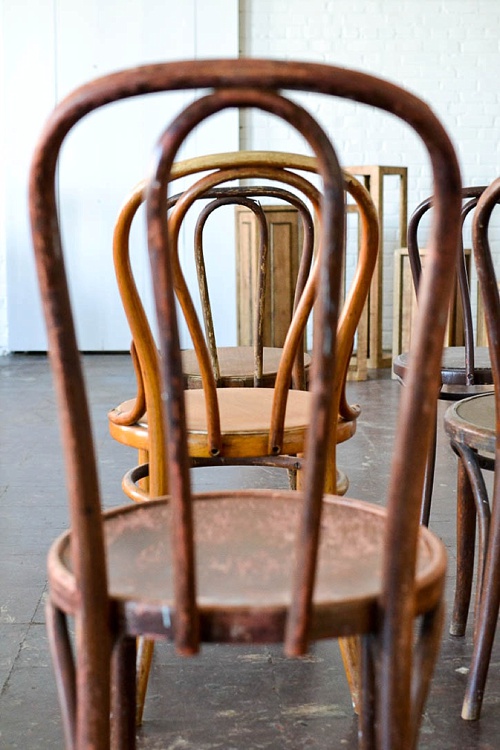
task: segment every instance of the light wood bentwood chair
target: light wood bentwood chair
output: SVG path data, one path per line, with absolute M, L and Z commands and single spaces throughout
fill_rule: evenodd
M 176 255 L 176 289 L 196 349 L 183 351 L 183 367 L 187 388 L 201 388 L 203 368 L 211 367 L 220 404 L 222 431 L 236 435 L 230 453 L 225 444 L 210 455 L 205 445 L 193 445 L 191 453 L 195 465 L 240 463 L 264 461 L 267 465 L 283 466 L 292 471 L 300 470 L 300 461 L 285 459 L 268 452 L 269 410 L 271 391 L 257 394 L 221 394 L 220 389 L 229 386 L 250 386 L 273 388 L 284 348 L 262 346 L 266 312 L 262 295 L 255 291 L 255 341 L 253 347 L 216 347 L 205 276 L 201 277 L 205 335 L 197 317 L 193 301 Z M 120 404 L 108 413 L 110 433 L 115 440 L 139 450 L 139 463 L 149 463 L 149 472 L 156 473 L 156 463 L 148 429 L 149 413 L 161 404 L 156 346 L 134 278 L 129 255 L 129 234 L 134 217 L 144 198 L 144 184 L 136 187 L 123 206 L 115 226 L 114 239 L 114 261 L 119 290 L 132 335 L 138 385 L 137 396 Z M 211 155 L 174 164 L 172 177 L 177 178 L 211 170 L 209 174 L 195 182 L 188 190 L 168 202 L 172 207 L 171 220 L 177 237 L 186 213 L 196 200 L 218 195 L 216 186 L 229 180 L 254 177 L 283 183 L 301 192 L 311 202 L 319 222 L 320 191 L 295 170 L 317 173 L 317 159 L 302 155 L 277 152 L 241 152 Z M 338 360 L 339 373 L 343 380 L 336 440 L 338 444 L 354 436 L 360 407 L 348 403 L 345 388 L 350 352 L 348 341 L 352 343 L 367 294 L 376 258 L 378 229 L 375 209 L 367 191 L 355 178 L 345 173 L 345 190 L 355 201 L 360 214 L 363 231 L 358 269 L 343 314 L 343 358 Z M 303 293 L 311 266 L 313 245 L 312 220 L 303 207 L 304 242 L 295 291 L 294 312 Z M 287 356 L 296 358 L 291 378 L 294 388 L 304 389 L 311 356 L 304 352 L 303 337 L 293 333 L 286 344 Z M 193 407 L 188 409 L 188 429 L 207 436 L 207 425 L 199 419 L 206 411 L 204 393 L 187 395 Z M 233 201 L 278 191 L 278 187 L 226 188 L 224 195 L 233 190 Z M 146 472 L 146 467 L 127 475 L 124 482 L 124 490 L 132 499 L 144 499 L 136 480 Z M 294 322 L 295 330 L 304 330 L 308 311 L 312 309 L 315 288 L 309 288 L 306 308 Z M 265 290 L 268 261 L 264 237 L 260 267 L 263 272 L 257 283 L 259 290 Z M 293 417 L 290 406 L 285 431 L 292 419 L 296 442 L 301 442 L 300 417 L 297 412 Z M 342 494 L 347 490 L 348 480 L 343 472 L 337 471 L 336 485 L 329 488 Z M 202 264 L 198 236 L 195 245 L 198 269 Z M 267 402 L 260 427 L 255 417 L 261 413 L 263 402 Z M 255 437 L 260 428 L 265 441 L 255 445 Z M 307 401 L 308 396 L 294 396 L 295 401 Z M 156 490 L 162 494 L 166 489 L 163 484 Z M 299 199 L 288 197 L 297 205 Z M 283 257 L 284 268 L 289 261 Z M 226 424 L 231 414 L 231 425 Z
M 283 642 L 288 656 L 302 655 L 311 639 L 358 636 L 361 642 L 360 747 L 413 749 L 440 639 L 446 557 L 442 543 L 418 523 L 424 474 L 432 430 L 432 405 L 437 396 L 444 331 L 458 242 L 460 177 L 454 150 L 439 121 L 420 99 L 393 85 L 359 72 L 317 64 L 240 59 L 167 63 L 126 70 L 91 82 L 66 98 L 49 119 L 34 154 L 30 177 L 30 206 L 33 237 L 59 403 L 68 471 L 71 529 L 56 541 L 49 552 L 47 622 L 61 701 L 67 748 L 106 748 L 135 747 L 136 637 L 172 639 L 180 656 L 196 654 L 200 642 Z M 165 219 L 170 168 L 185 136 L 205 117 L 230 106 L 251 106 L 271 112 L 289 122 L 306 138 L 316 156 L 322 181 L 318 299 L 315 306 L 310 415 L 304 478 L 301 491 L 236 491 L 191 495 L 185 395 L 182 368 L 176 320 L 173 228 Z M 180 89 L 207 90 L 178 116 L 161 137 L 148 190 L 148 236 L 159 324 L 165 413 L 161 426 L 149 424 L 166 443 L 170 496 L 102 512 L 85 390 L 64 270 L 54 182 L 60 146 L 75 122 L 100 106 L 133 96 Z M 427 271 L 420 294 L 419 317 L 401 408 L 386 507 L 324 494 L 325 478 L 335 457 L 330 433 L 335 431 L 341 393 L 335 373 L 339 347 L 337 335 L 345 210 L 342 173 L 326 133 L 304 109 L 283 95 L 287 89 L 344 97 L 391 112 L 413 127 L 427 145 L 433 172 L 436 210 Z M 274 416 L 270 436 L 271 452 L 283 452 L 281 421 Z M 288 388 L 293 363 L 287 360 L 278 373 L 276 389 Z M 75 617 L 74 657 L 66 616 Z

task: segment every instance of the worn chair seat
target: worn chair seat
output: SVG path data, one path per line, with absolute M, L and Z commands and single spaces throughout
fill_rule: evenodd
M 490 355 L 487 347 L 476 347 L 474 351 L 474 385 L 467 385 L 466 380 L 465 353 L 465 347 L 444 347 L 443 353 L 441 374 L 442 386 L 440 393 L 440 398 L 454 400 L 458 397 L 472 395 L 476 392 L 483 392 L 487 385 L 487 390 L 491 390 L 492 375 Z M 408 368 L 408 352 L 399 355 L 394 359 L 393 366 L 394 373 L 403 382 Z
M 473 396 L 451 405 L 447 410 L 444 417 L 445 430 L 450 438 L 466 445 L 481 454 L 492 456 L 495 450 L 495 396 L 490 384 L 489 393 Z
M 221 376 L 220 387 L 250 387 L 254 386 L 253 373 L 255 366 L 255 353 L 253 347 L 218 347 L 217 351 Z M 263 364 L 262 387 L 272 387 L 275 382 L 279 364 L 284 350 L 277 347 L 263 347 Z M 185 378 L 186 388 L 201 388 L 201 378 L 198 359 L 194 350 L 184 350 L 182 354 L 183 370 Z M 304 366 L 308 369 L 310 365 L 311 359 L 309 354 L 304 354 Z
M 270 388 L 248 389 L 243 400 L 237 389 L 222 388 L 217 390 L 220 412 L 223 443 L 223 455 L 228 457 L 245 456 L 261 456 L 267 454 L 271 410 L 275 391 Z M 292 454 L 303 451 L 304 439 L 309 423 L 309 417 L 311 397 L 308 391 L 291 390 L 288 396 L 282 454 Z M 185 393 L 188 434 L 188 446 L 192 455 L 210 457 L 207 438 L 207 425 L 204 394 L 202 390 L 189 390 Z M 109 426 L 112 437 L 118 441 L 140 450 L 147 450 L 149 445 L 148 432 L 148 419 L 145 413 L 135 425 L 116 425 L 116 419 L 123 413 L 127 413 L 133 408 L 134 399 L 122 403 L 109 413 Z M 338 417 L 337 444 L 348 440 L 356 431 L 356 419 L 348 420 Z M 360 408 L 355 406 L 353 410 L 357 417 Z
M 198 600 L 203 641 L 232 642 L 281 642 L 289 602 L 293 552 L 302 504 L 302 493 L 291 491 L 272 492 L 261 490 L 220 493 L 206 493 L 194 496 L 194 516 L 197 559 Z M 336 637 L 370 631 L 375 626 L 381 589 L 381 572 L 386 516 L 385 509 L 368 503 L 332 496 L 325 496 L 311 638 Z M 172 632 L 173 610 L 170 537 L 166 531 L 171 525 L 170 503 L 165 498 L 138 505 L 128 505 L 103 514 L 108 568 L 110 598 L 129 634 L 144 633 L 156 638 L 168 638 Z M 423 527 L 419 533 L 414 617 L 438 603 L 447 558 L 443 544 Z M 73 614 L 78 610 L 78 593 L 71 567 L 71 536 L 68 531 L 52 545 L 49 557 L 50 585 L 53 599 L 66 613 Z

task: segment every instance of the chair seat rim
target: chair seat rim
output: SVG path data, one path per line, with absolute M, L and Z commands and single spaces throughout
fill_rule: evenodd
M 220 387 L 253 387 L 254 381 L 254 367 L 255 357 L 254 348 L 250 346 L 228 346 L 217 348 L 221 378 Z M 262 387 L 273 387 L 275 380 L 284 348 L 276 347 L 263 347 L 263 362 Z M 201 378 L 196 351 L 191 349 L 184 349 L 182 352 L 183 370 L 185 381 L 188 388 L 201 388 Z M 304 368 L 308 371 L 311 364 L 311 355 L 304 351 Z M 233 357 L 237 353 L 238 361 L 235 368 Z
M 232 457 L 269 455 L 268 444 L 269 430 L 264 419 L 262 424 L 253 430 L 247 427 L 244 431 L 237 427 L 231 430 L 225 429 L 224 410 L 224 402 L 232 397 L 234 389 L 220 388 L 217 393 L 221 403 L 222 443 L 221 455 Z M 288 393 L 287 414 L 292 410 L 300 416 L 292 427 L 285 417 L 284 437 L 281 454 L 293 454 L 303 451 L 307 431 L 309 424 L 309 407 L 311 395 L 308 391 L 292 390 Z M 109 430 L 112 437 L 120 443 L 139 449 L 148 450 L 149 444 L 147 414 L 134 424 L 130 425 L 115 424 L 114 415 L 130 411 L 134 403 L 134 398 L 121 403 L 108 413 Z M 205 415 L 203 392 L 197 388 L 185 392 L 188 405 L 188 449 L 191 456 L 210 458 L 212 454 L 209 452 L 206 430 L 201 423 L 198 429 L 193 427 L 189 414 Z M 355 407 L 354 412 L 355 418 L 351 420 L 339 416 L 337 424 L 337 443 L 345 442 L 356 433 L 356 421 L 361 409 Z M 273 388 L 250 388 L 241 390 L 251 395 L 242 398 L 250 398 L 257 407 L 262 397 L 273 393 Z M 189 402 L 199 402 L 189 410 Z M 253 441 L 253 446 L 249 446 L 249 441 Z
M 203 641 L 246 642 L 253 640 L 264 642 L 282 642 L 288 602 L 279 602 L 257 607 L 250 602 L 235 604 L 228 608 L 210 601 L 201 594 L 198 601 L 202 637 Z M 379 619 L 378 605 L 381 593 L 380 589 L 344 600 L 334 596 L 329 600 L 314 601 L 311 639 L 337 637 L 356 633 L 373 632 Z M 153 638 L 168 639 L 172 634 L 171 616 L 172 602 L 167 599 L 149 600 L 136 596 L 111 595 L 111 605 L 126 633 L 132 635 L 145 634 Z M 425 613 L 435 606 L 442 595 L 446 566 L 446 551 L 442 542 L 428 528 L 420 527 L 420 549 L 425 550 L 425 561 L 417 572 L 415 594 L 415 616 Z M 71 533 L 67 530 L 52 544 L 48 559 L 50 599 L 62 610 L 73 615 L 78 611 L 79 599 L 75 578 L 65 562 Z M 287 490 L 247 490 L 201 493 L 193 496 L 194 501 L 212 501 L 214 509 L 218 499 L 247 502 L 250 498 L 265 499 L 266 503 L 281 502 L 301 503 L 301 493 Z M 325 497 L 325 508 L 343 508 L 371 522 L 374 529 L 376 524 L 385 523 L 387 515 L 385 509 L 370 503 L 332 495 Z M 132 515 L 140 512 L 153 515 L 155 506 L 167 506 L 169 498 L 161 498 L 143 503 L 118 507 L 104 513 L 104 525 L 128 518 L 133 521 Z
M 448 407 L 444 414 L 443 420 L 445 431 L 449 438 L 467 446 L 482 454 L 491 455 L 495 453 L 495 429 L 478 419 L 474 422 L 459 412 L 477 405 L 490 406 L 494 414 L 495 404 L 495 397 L 494 390 L 488 392 L 474 395 L 456 402 Z
M 467 387 L 465 371 L 465 347 L 452 346 L 443 348 L 443 354 L 441 370 L 441 383 L 446 386 L 458 386 L 464 389 L 456 392 L 458 397 L 462 398 L 469 393 L 473 395 L 475 386 L 489 386 L 493 384 L 493 377 L 488 347 L 478 347 L 474 349 L 476 358 L 474 370 L 475 384 Z M 409 352 L 403 352 L 395 357 L 393 361 L 393 371 L 400 378 L 404 380 L 408 367 Z M 444 399 L 453 397 L 453 392 L 449 390 L 448 395 L 443 395 Z M 456 364 L 457 360 L 464 360 L 464 365 Z

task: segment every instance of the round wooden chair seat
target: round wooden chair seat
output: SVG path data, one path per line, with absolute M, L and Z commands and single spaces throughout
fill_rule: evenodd
M 302 506 L 302 494 L 297 492 L 260 490 L 194 495 L 195 542 L 197 565 L 198 602 L 203 640 L 223 642 L 276 642 L 282 640 L 291 587 L 296 531 Z M 326 495 L 322 519 L 322 529 L 311 638 L 334 637 L 364 632 L 376 627 L 377 605 L 381 592 L 381 571 L 386 515 L 384 508 L 359 501 Z M 173 611 L 169 528 L 171 522 L 169 501 L 165 498 L 111 510 L 104 515 L 110 598 L 129 634 L 146 633 L 154 637 L 170 637 L 172 629 Z M 423 526 L 419 532 L 415 606 L 415 615 L 431 609 L 440 598 L 446 565 L 445 545 Z M 71 537 L 69 531 L 54 542 L 49 555 L 49 576 L 52 599 L 66 612 L 72 613 L 78 609 L 77 587 L 71 569 Z
M 443 384 L 452 384 L 465 385 L 465 347 L 444 347 L 443 354 L 441 375 Z M 478 384 L 487 384 L 491 385 L 492 379 L 491 364 L 488 347 L 476 347 L 474 351 L 475 355 L 475 376 Z M 398 376 L 403 378 L 408 368 L 408 351 L 397 356 L 394 360 L 393 369 Z
M 459 443 L 467 446 L 484 456 L 492 456 L 495 451 L 496 428 L 495 423 L 495 397 L 490 385 L 490 392 L 474 396 L 455 403 L 446 410 L 444 417 L 444 424 L 446 432 L 450 438 Z
M 243 390 L 234 388 L 222 388 L 217 390 L 220 412 L 223 447 L 222 455 L 229 457 L 267 455 L 270 418 L 274 392 L 271 388 L 250 388 Z M 284 439 L 281 453 L 286 454 L 299 453 L 303 451 L 306 431 L 309 423 L 310 392 L 292 389 L 288 394 Z M 189 448 L 191 456 L 210 457 L 206 436 L 206 417 L 204 393 L 202 389 L 185 390 Z M 119 425 L 115 423 L 116 416 L 131 410 L 135 400 L 129 400 L 121 404 L 109 413 L 109 428 L 114 439 L 125 444 L 138 449 L 148 450 L 147 413 L 143 416 L 139 422 L 133 425 Z M 337 443 L 343 442 L 353 436 L 356 430 L 356 419 L 347 421 L 339 417 L 337 433 Z
M 255 355 L 253 347 L 234 346 L 236 347 L 218 347 L 217 351 L 221 378 L 220 387 L 252 387 L 254 383 L 253 378 Z M 274 385 L 283 349 L 275 347 L 263 347 L 263 366 L 262 387 L 270 387 Z M 182 350 L 182 362 L 185 379 L 186 388 L 201 388 L 201 379 L 198 361 L 195 350 Z M 309 368 L 311 360 L 310 354 L 304 354 L 304 367 Z
M 473 395 L 476 387 L 481 392 L 486 384 L 491 390 L 492 378 L 491 362 L 488 347 L 476 347 L 474 351 L 475 359 L 474 375 L 475 385 L 467 385 L 465 379 L 465 347 L 445 347 L 443 351 L 441 378 L 443 387 L 440 393 L 441 398 L 454 398 L 461 395 Z M 400 380 L 404 381 L 408 366 L 408 352 L 396 356 L 393 363 L 393 370 Z

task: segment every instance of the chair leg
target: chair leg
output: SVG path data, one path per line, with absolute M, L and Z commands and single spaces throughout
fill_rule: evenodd
M 360 711 L 359 728 L 360 750 L 392 750 L 396 747 L 400 750 L 416 750 L 421 718 L 439 651 L 444 621 L 444 597 L 442 596 L 436 607 L 422 616 L 412 661 L 411 697 L 408 702 L 408 711 L 399 716 L 399 732 L 388 731 L 390 718 L 398 712 L 386 706 L 384 713 L 383 699 L 376 675 L 376 655 L 377 641 L 375 636 L 371 634 L 363 636 L 360 640 L 361 670 Z M 394 735 L 398 736 L 394 743 Z
M 71 750 L 75 747 L 76 735 L 76 685 L 74 660 L 68 632 L 66 615 L 60 609 L 56 608 L 48 597 L 45 609 L 46 613 L 46 624 L 49 642 L 54 668 L 61 711 L 66 750 Z
M 475 612 L 477 612 L 481 597 L 485 560 L 489 535 L 490 523 L 490 510 L 487 492 L 483 476 L 477 458 L 477 454 L 467 446 L 452 441 L 452 447 L 459 456 L 460 463 L 465 471 L 468 490 L 475 506 L 475 511 L 478 522 L 478 550 L 477 579 L 475 601 Z M 469 573 L 472 579 L 472 572 L 475 538 L 473 530 L 471 535 L 460 541 L 464 546 L 468 543 L 473 550 L 468 554 L 472 556 L 471 569 Z M 457 549 L 458 547 L 458 532 L 457 528 Z M 467 598 L 470 600 L 470 590 Z M 475 618 L 475 629 L 477 622 L 477 618 Z M 465 613 L 465 622 L 467 616 Z
M 376 686 L 374 656 L 375 639 L 373 635 L 369 634 L 360 638 L 361 672 L 361 686 L 359 698 L 359 750 L 375 750 L 376 746 L 375 719 L 376 721 Z
M 149 676 L 154 649 L 154 643 L 143 638 L 139 638 L 137 642 L 136 672 L 137 676 L 136 689 L 135 722 L 138 727 L 142 725 L 143 715 Z M 138 454 L 139 465 L 149 462 L 149 451 L 143 449 L 139 449 Z M 139 485 L 144 492 L 149 492 L 149 476 L 140 481 Z
M 476 512 L 470 483 L 462 461 L 459 457 L 457 471 L 457 511 L 456 526 L 457 546 L 456 583 L 451 623 L 449 633 L 454 636 L 464 636 L 468 617 L 472 587 L 475 550 Z
M 499 594 L 498 567 L 500 563 L 500 557 L 496 548 L 494 556 L 497 570 L 494 574 L 494 590 L 488 589 L 488 579 L 492 577 L 490 573 L 485 579 L 485 592 L 480 607 L 477 632 L 474 641 L 474 648 L 462 711 L 462 718 L 471 721 L 479 719 L 481 710 L 495 632 L 499 611 L 500 598 Z M 499 539 L 494 544 L 499 548 Z
M 376 669 L 376 718 L 375 727 L 378 750 L 415 750 L 414 723 L 412 708 L 413 683 L 412 678 L 414 673 L 413 666 L 415 647 L 415 621 L 411 609 L 407 606 L 397 619 L 384 615 L 376 644 L 377 648 L 375 665 Z
M 361 667 L 360 712 L 359 724 L 360 750 L 374 750 L 379 747 L 383 750 L 392 750 L 397 746 L 398 750 L 414 750 L 417 746 L 421 718 L 439 651 L 444 621 L 444 597 L 442 597 L 436 607 L 422 616 L 413 658 L 411 688 L 411 697 L 405 731 L 400 732 L 396 744 L 392 741 L 390 732 L 380 732 L 381 724 L 387 730 L 387 724 L 381 714 L 382 700 L 376 676 L 376 636 L 366 635 L 360 639 Z M 377 715 L 379 719 L 379 735 L 377 739 Z
M 349 478 L 345 472 L 337 467 L 336 486 L 335 494 L 342 496 L 346 494 L 349 488 Z
M 112 718 L 111 731 L 111 747 L 115 750 L 135 750 L 135 737 L 136 726 L 135 721 L 136 699 L 136 638 L 123 638 L 116 643 L 113 650 L 112 659 L 111 692 L 111 714 Z
M 359 715 L 360 711 L 360 696 L 362 679 L 361 672 L 361 646 L 359 637 L 350 637 L 346 638 L 339 638 L 338 642 L 343 662 L 345 672 L 351 696 L 354 712 Z
M 137 658 L 136 703 L 135 716 L 136 726 L 141 726 L 142 724 L 148 682 L 154 650 L 154 641 L 140 637 L 137 642 Z
M 444 596 L 435 608 L 424 614 L 421 620 L 414 654 L 412 688 L 412 727 L 413 747 L 417 746 L 418 735 L 422 713 L 424 709 L 440 647 L 445 615 Z
M 436 454 L 437 444 L 437 401 L 433 417 L 434 421 L 432 436 L 432 441 L 427 458 L 422 503 L 421 516 L 420 523 L 427 527 L 429 523 L 435 471 Z
M 149 463 L 149 450 L 139 449 L 138 452 L 138 466 Z M 143 479 L 139 481 L 139 486 L 145 493 L 149 492 L 149 475 Z
M 337 467 L 334 480 L 330 474 L 327 474 L 325 485 L 325 492 L 330 494 L 341 495 L 345 495 L 349 487 L 349 480 L 347 474 Z M 303 490 L 303 469 L 288 470 L 289 485 L 290 489 L 297 490 Z
M 500 503 L 494 502 L 492 512 L 491 526 L 483 579 L 482 594 L 479 605 L 473 653 L 462 711 L 462 718 L 468 720 L 475 720 L 479 719 L 497 622 L 499 613 L 500 601 Z M 498 490 L 498 479 L 495 479 L 495 497 Z
M 96 618 L 93 611 L 88 619 L 78 612 L 75 618 L 75 639 L 76 643 L 75 654 L 77 695 L 76 730 L 75 750 L 110 750 L 110 717 L 112 640 L 109 630 L 104 626 L 101 618 Z
M 359 715 L 360 705 L 360 689 L 361 677 L 360 673 L 361 667 L 360 642 L 359 637 L 351 637 L 347 638 L 339 638 L 339 644 L 354 711 Z M 331 455 L 327 461 L 324 486 L 324 492 L 328 494 L 337 494 L 337 489 L 338 475 L 335 458 L 336 447 L 333 443 L 330 447 Z M 299 479 L 301 472 L 298 472 Z

